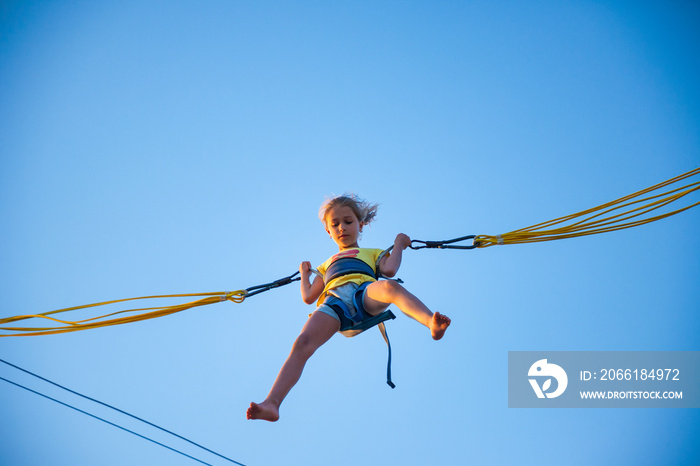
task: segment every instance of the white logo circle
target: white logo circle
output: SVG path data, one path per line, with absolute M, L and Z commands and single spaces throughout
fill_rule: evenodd
M 555 398 L 561 395 L 565 391 L 568 384 L 568 378 L 566 373 L 559 365 L 548 363 L 546 359 L 541 359 L 533 364 L 528 371 L 528 377 L 548 377 L 543 382 L 541 387 L 536 379 L 530 378 L 529 381 L 538 398 Z M 547 392 L 551 387 L 552 377 L 558 382 L 555 390 L 551 392 Z

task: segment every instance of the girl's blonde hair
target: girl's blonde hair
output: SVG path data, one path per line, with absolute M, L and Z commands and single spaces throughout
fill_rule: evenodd
M 356 216 L 362 225 L 367 225 L 373 221 L 377 212 L 379 204 L 371 204 L 352 193 L 348 193 L 326 200 L 321 206 L 319 212 L 319 218 L 326 227 L 326 222 L 325 218 L 331 209 L 344 206 L 349 207 Z

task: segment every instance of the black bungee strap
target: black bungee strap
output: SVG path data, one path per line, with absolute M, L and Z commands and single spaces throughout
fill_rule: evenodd
M 451 249 L 473 249 L 479 247 L 480 244 L 477 240 L 470 245 L 451 245 L 454 243 L 476 238 L 476 235 L 470 235 L 443 241 L 432 241 L 412 240 L 411 243 L 410 248 L 416 250 L 426 248 Z M 421 244 L 414 247 L 414 243 Z

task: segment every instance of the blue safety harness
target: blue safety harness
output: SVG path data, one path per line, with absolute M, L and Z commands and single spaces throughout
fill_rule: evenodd
M 340 333 L 347 337 L 352 337 L 372 327 L 377 326 L 381 333 L 388 347 L 387 384 L 392 388 L 396 388 L 391 379 L 391 348 L 384 321 L 396 318 L 389 309 L 373 317 L 367 313 L 364 306 L 364 294 L 367 287 L 371 282 L 365 282 L 353 293 L 352 302 L 355 309 L 354 315 L 344 301 L 331 294 L 326 297 L 323 302 L 334 310 L 341 322 Z M 378 276 L 374 269 L 362 260 L 354 258 L 339 258 L 330 264 L 324 275 L 324 283 L 328 284 L 334 279 L 344 275 L 353 274 L 365 274 L 376 280 Z

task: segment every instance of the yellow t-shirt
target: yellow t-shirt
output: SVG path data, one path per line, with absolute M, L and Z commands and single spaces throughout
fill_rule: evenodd
M 353 258 L 361 260 L 370 266 L 376 275 L 376 262 L 383 250 L 370 248 L 349 248 L 341 251 L 327 260 L 316 269 L 324 276 L 329 266 L 336 260 L 343 258 Z M 355 283 L 359 285 L 369 281 L 376 281 L 374 278 L 362 273 L 353 273 L 335 278 L 325 285 L 324 289 L 319 298 L 318 303 L 320 305 L 327 295 L 329 290 L 348 283 Z

